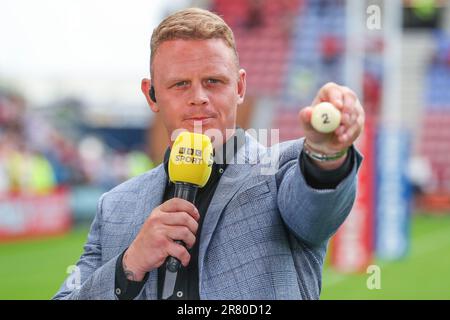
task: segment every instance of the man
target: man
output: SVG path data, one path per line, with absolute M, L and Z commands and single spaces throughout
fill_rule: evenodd
M 141 87 L 152 111 L 160 113 L 169 135 L 182 128 L 193 132 L 199 124 L 204 133 L 215 128 L 223 139 L 215 137 L 214 144 L 216 152 L 227 160 L 224 164 L 216 157 L 207 186 L 199 190 L 195 204 L 172 197 L 174 186 L 168 182 L 167 163 L 170 147 L 166 153 L 165 163 L 143 175 L 125 182 L 102 196 L 83 253 L 77 264 L 80 278 L 80 286 L 73 286 L 73 277 L 69 277 L 54 298 L 61 299 L 158 299 L 162 297 L 166 258 L 173 255 L 183 263 L 171 299 L 319 299 L 322 267 L 328 240 L 348 215 L 355 197 L 356 187 L 356 173 L 362 158 L 352 146 L 363 128 L 364 112 L 356 96 L 350 89 L 329 83 L 320 90 L 312 105 L 325 101 L 333 103 L 343 114 L 340 127 L 330 134 L 322 134 L 313 130 L 310 123 L 312 107 L 301 109 L 298 123 L 304 127 L 305 138 L 279 145 L 278 167 L 274 174 L 261 174 L 261 165 L 254 158 L 271 152 L 236 126 L 236 108 L 244 100 L 246 85 L 246 72 L 240 69 L 232 32 L 222 19 L 209 11 L 198 9 L 186 9 L 169 16 L 153 32 L 151 43 L 151 79 L 143 79 Z M 228 144 L 236 141 L 236 148 L 227 148 Z M 326 155 L 322 161 L 315 160 L 319 154 Z M 178 244 L 173 240 L 182 240 L 188 248 Z

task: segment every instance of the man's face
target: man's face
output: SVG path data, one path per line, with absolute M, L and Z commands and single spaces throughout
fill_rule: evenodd
M 193 132 L 195 126 L 197 131 L 200 126 L 203 133 L 209 129 L 218 129 L 226 141 L 226 129 L 235 129 L 237 106 L 243 102 L 246 84 L 244 70 L 238 70 L 233 51 L 220 39 L 212 39 L 210 40 L 177 40 L 165 41 L 159 46 L 153 61 L 152 70 L 154 79 L 150 80 L 144 79 L 142 83 L 142 89 L 153 111 L 160 112 L 170 137 L 175 130 L 183 128 Z M 150 83 L 154 85 L 156 96 L 156 104 L 149 99 L 148 94 Z M 216 145 L 225 141 L 215 141 Z

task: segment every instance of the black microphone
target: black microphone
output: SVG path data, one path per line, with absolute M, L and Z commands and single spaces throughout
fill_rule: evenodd
M 196 194 L 199 186 L 188 183 L 175 182 L 175 186 L 174 197 L 183 199 L 188 201 L 192 203 L 195 203 Z M 166 263 L 166 269 L 172 272 L 177 272 L 179 269 L 181 263 L 176 257 L 168 256 Z M 175 242 L 184 246 L 184 242 L 179 240 L 175 240 Z

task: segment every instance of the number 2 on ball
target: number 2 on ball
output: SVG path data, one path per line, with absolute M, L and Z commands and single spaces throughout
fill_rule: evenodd
M 330 123 L 328 114 L 327 113 L 323 113 L 325 114 L 322 114 L 323 122 L 323 124 L 328 124 Z

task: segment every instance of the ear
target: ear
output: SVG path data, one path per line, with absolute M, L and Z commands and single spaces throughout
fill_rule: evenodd
M 238 84 L 237 85 L 238 93 L 237 91 L 238 97 L 238 105 L 243 103 L 245 97 L 246 89 L 246 72 L 244 69 L 240 69 L 239 72 Z
M 159 108 L 155 102 L 150 98 L 149 93 L 152 83 L 151 79 L 149 79 L 143 78 L 141 82 L 141 90 L 145 97 L 152 111 L 156 113 L 159 112 Z

